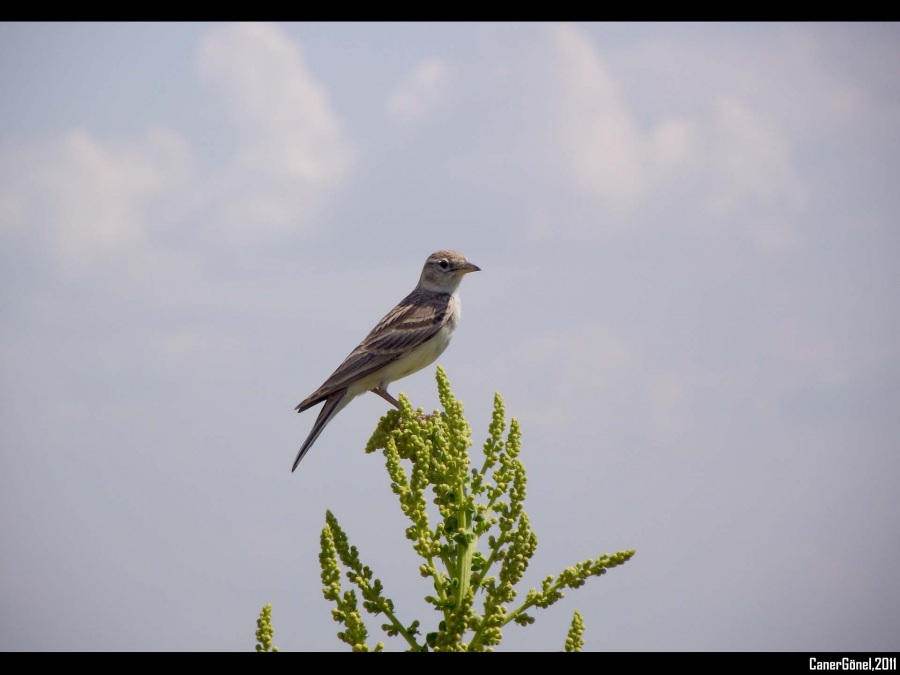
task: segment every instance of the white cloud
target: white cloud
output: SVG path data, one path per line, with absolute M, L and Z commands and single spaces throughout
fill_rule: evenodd
M 547 125 L 536 132 L 545 136 L 546 179 L 563 191 L 584 198 L 607 210 L 606 228 L 626 224 L 638 208 L 655 203 L 676 201 L 685 209 L 680 223 L 695 223 L 704 214 L 715 226 L 691 224 L 694 232 L 716 231 L 726 219 L 750 209 L 760 225 L 750 224 L 750 236 L 764 251 L 781 252 L 792 249 L 799 237 L 790 225 L 790 217 L 805 206 L 806 188 L 794 163 L 792 137 L 778 118 L 751 97 L 724 94 L 732 89 L 713 79 L 705 79 L 706 92 L 695 100 L 693 107 L 661 104 L 654 109 L 656 119 L 642 123 L 623 93 L 625 88 L 584 29 L 569 25 L 548 25 L 545 40 L 538 41 L 530 58 L 529 102 L 535 117 L 547 119 Z M 601 220 L 592 218 L 590 228 Z
M 649 148 L 622 99 L 614 78 L 589 37 L 579 29 L 568 25 L 553 25 L 550 30 L 545 78 L 549 81 L 538 83 L 533 92 L 551 104 L 550 118 L 553 147 L 551 151 L 562 170 L 561 176 L 578 192 L 592 196 L 604 204 L 615 214 L 628 213 L 647 191 L 649 178 L 645 169 L 646 155 Z
M 157 224 L 147 218 L 154 201 L 188 181 L 193 160 L 183 141 L 170 130 L 158 128 L 149 131 L 143 140 L 128 142 L 103 142 L 80 130 L 74 130 L 55 140 L 13 152 L 0 159 L 0 173 L 8 190 L 0 200 L 4 207 L 2 216 L 7 230 L 13 228 L 33 231 L 49 246 L 67 273 L 82 273 L 97 263 L 145 245 L 148 228 Z
M 150 233 L 182 223 L 219 241 L 243 244 L 268 238 L 302 224 L 314 212 L 346 173 L 351 156 L 323 89 L 309 74 L 297 45 L 275 28 L 261 23 L 218 27 L 200 43 L 200 69 L 222 89 L 239 128 L 236 154 L 221 171 L 199 177 L 191 147 L 172 131 L 162 127 L 151 128 L 141 138 L 108 140 L 76 127 L 58 137 L 7 151 L 0 159 L 0 230 L 5 236 L 28 237 L 50 250 L 67 274 L 84 274 L 110 260 L 129 261 L 129 276 L 146 273 L 143 282 L 148 290 L 170 276 L 167 270 L 173 261 L 185 278 L 195 278 L 197 260 L 166 247 Z
M 713 121 L 708 142 L 709 171 L 713 192 L 709 197 L 708 204 L 714 214 L 724 215 L 736 209 L 742 203 L 750 200 L 771 203 L 781 200 L 786 206 L 795 209 L 802 204 L 804 193 L 800 180 L 790 158 L 790 143 L 786 135 L 773 123 L 735 99 L 722 99 L 715 102 Z
M 653 102 L 663 108 L 697 110 L 712 98 L 737 100 L 754 109 L 762 111 L 791 137 L 832 132 L 858 120 L 873 107 L 873 95 L 859 79 L 851 77 L 840 60 L 841 48 L 826 41 L 838 37 L 834 32 L 814 30 L 807 26 L 785 24 L 764 35 L 753 31 L 742 37 L 729 34 L 725 37 L 700 40 L 680 39 L 669 33 L 665 37 L 637 43 L 621 55 L 620 63 L 626 64 L 626 76 L 641 77 L 641 86 L 654 93 Z M 871 44 L 869 54 L 876 53 L 887 59 L 897 54 L 896 47 Z M 864 59 L 858 48 L 846 46 L 842 49 L 853 49 Z
M 429 59 L 417 65 L 405 79 L 394 90 L 387 100 L 387 110 L 395 118 L 402 121 L 419 121 L 445 97 L 453 81 L 454 72 L 448 65 L 437 59 Z
M 243 137 L 241 146 L 233 162 L 212 178 L 207 192 L 217 203 L 214 231 L 230 239 L 244 241 L 302 225 L 346 174 L 351 162 L 351 153 L 324 89 L 310 73 L 298 44 L 272 25 L 252 23 L 227 25 L 216 29 L 202 40 L 198 51 L 200 72 L 220 87 Z

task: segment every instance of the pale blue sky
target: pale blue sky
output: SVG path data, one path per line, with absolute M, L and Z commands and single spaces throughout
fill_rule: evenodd
M 430 251 L 455 248 L 484 269 L 461 284 L 464 314 L 453 344 L 440 359 L 467 411 L 477 448 L 486 434 L 495 390 L 523 427 L 523 456 L 530 478 L 526 507 L 541 544 L 521 591 L 578 560 L 633 547 L 637 557 L 537 615 L 534 626 L 508 628 L 502 649 L 559 650 L 574 609 L 584 614 L 586 650 L 897 650 L 900 471 L 900 24 L 164 24 L 32 24 L 0 23 L 0 423 L 4 432 L 0 482 L 0 650 L 252 650 L 259 607 L 274 603 L 275 641 L 284 651 L 342 650 L 320 587 L 317 551 L 326 508 L 334 512 L 407 621 L 432 619 L 381 459 L 362 450 L 386 403 L 375 395 L 358 398 L 330 424 L 294 475 L 289 468 L 318 411 L 292 411 L 413 285 Z M 427 410 L 438 405 L 432 368 L 393 385 Z

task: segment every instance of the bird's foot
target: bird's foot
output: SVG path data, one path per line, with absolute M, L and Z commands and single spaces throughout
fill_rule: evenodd
M 399 402 L 390 394 L 384 389 L 377 387 L 370 390 L 374 393 L 378 395 L 390 403 L 394 406 L 399 410 L 400 406 Z

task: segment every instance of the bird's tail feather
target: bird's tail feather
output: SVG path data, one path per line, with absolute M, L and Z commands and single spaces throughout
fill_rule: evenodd
M 333 417 L 344 407 L 342 404 L 347 394 L 347 390 L 343 389 L 332 394 L 326 398 L 325 403 L 317 418 L 309 435 L 301 447 L 293 464 L 292 471 L 295 471 L 298 465 L 304 456 Z

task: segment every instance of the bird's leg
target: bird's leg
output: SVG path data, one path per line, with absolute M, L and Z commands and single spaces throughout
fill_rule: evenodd
M 374 387 L 371 391 L 376 394 L 383 398 L 387 401 L 393 405 L 398 409 L 400 409 L 400 405 L 398 401 L 390 394 L 386 390 L 379 387 Z

